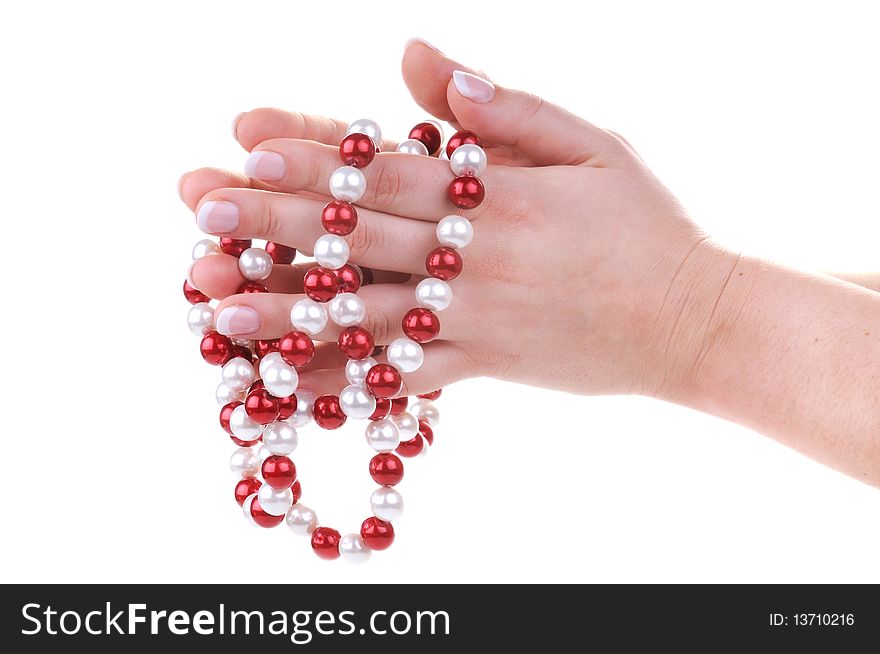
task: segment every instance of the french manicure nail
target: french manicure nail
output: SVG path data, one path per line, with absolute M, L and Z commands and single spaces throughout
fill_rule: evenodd
M 441 50 L 421 37 L 413 37 L 408 40 L 405 45 L 404 49 L 408 49 L 412 45 L 416 44 L 420 44 L 440 54 L 444 54 Z
M 285 174 L 285 165 L 283 157 L 277 153 L 268 151 L 255 151 L 250 154 L 244 166 L 245 174 L 253 178 L 265 181 L 278 181 L 284 178 Z
M 231 306 L 223 309 L 215 319 L 215 327 L 219 333 L 226 335 L 253 334 L 259 330 L 261 326 L 261 322 L 259 314 L 250 307 L 242 306 Z
M 204 232 L 213 234 L 224 233 L 228 233 L 233 231 L 239 226 L 239 210 L 236 204 L 226 201 L 208 201 L 201 206 L 197 214 L 197 223 L 199 228 Z
M 495 94 L 495 86 L 491 82 L 473 74 L 464 71 L 456 70 L 453 73 L 453 81 L 459 93 L 464 97 L 476 103 L 486 103 L 492 100 Z
M 232 123 L 232 133 L 233 137 L 237 140 L 237 131 L 238 125 L 241 120 L 246 114 L 248 112 L 240 112 L 234 119 Z

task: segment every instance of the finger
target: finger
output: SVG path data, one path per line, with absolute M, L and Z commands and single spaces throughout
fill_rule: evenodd
M 201 168 L 182 175 L 178 183 L 178 191 L 181 198 L 188 208 L 194 211 L 202 197 L 209 191 L 219 188 L 251 188 L 252 180 L 244 175 L 217 168 Z
M 197 222 L 200 229 L 210 234 L 241 239 L 257 238 L 289 245 L 306 253 L 311 253 L 316 240 L 326 233 L 320 219 L 325 202 L 287 194 L 248 189 L 224 188 L 209 192 L 203 197 L 196 210 Z M 349 244 L 351 262 L 364 266 L 413 274 L 425 274 L 425 255 L 436 246 L 436 228 L 434 224 L 358 208 L 358 221 L 356 229 L 344 238 Z
M 834 277 L 863 287 L 875 291 L 880 292 L 880 273 L 836 273 L 829 273 Z
M 456 210 L 447 196 L 447 189 L 453 178 L 448 162 L 431 157 L 391 152 L 379 154 L 365 170 L 366 192 L 357 203 L 358 207 L 424 220 L 437 221 Z M 280 191 L 289 192 L 304 191 L 329 194 L 329 180 L 333 172 L 341 165 L 336 148 L 309 141 L 289 139 L 271 139 L 258 145 L 251 154 L 245 167 L 246 173 Z M 472 219 L 484 213 L 495 211 L 498 206 L 509 205 L 509 197 L 517 192 L 523 171 L 516 168 L 489 166 L 480 177 L 488 190 L 484 202 L 467 214 Z
M 348 124 L 343 121 L 322 116 L 309 115 L 297 112 L 290 112 L 272 108 L 260 108 L 238 115 L 233 126 L 233 133 L 241 145 L 249 151 L 263 141 L 274 138 L 288 138 L 313 141 L 332 146 L 337 147 L 346 135 Z M 379 146 L 382 151 L 394 151 L 398 143 L 384 138 Z

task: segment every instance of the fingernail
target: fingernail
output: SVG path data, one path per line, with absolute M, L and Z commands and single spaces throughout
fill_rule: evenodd
M 408 40 L 405 45 L 405 49 L 407 49 L 412 45 L 416 44 L 420 44 L 440 54 L 444 54 L 441 50 L 421 37 L 413 37 Z
M 243 306 L 231 306 L 223 309 L 215 319 L 215 325 L 218 332 L 227 335 L 250 334 L 257 332 L 260 328 L 261 322 L 259 315 L 256 311 L 249 307 Z
M 232 123 L 232 133 L 233 137 L 237 140 L 237 131 L 238 125 L 241 120 L 246 114 L 248 112 L 240 112 L 234 119 Z
M 486 103 L 492 100 L 495 94 L 495 86 L 489 81 L 475 75 L 456 69 L 453 73 L 453 80 L 457 90 L 464 97 L 472 101 L 479 103 Z
M 207 201 L 199 209 L 197 215 L 197 223 L 199 228 L 204 232 L 213 234 L 224 233 L 228 233 L 233 231 L 239 226 L 239 210 L 236 204 L 226 201 Z
M 250 177 L 266 181 L 278 181 L 284 178 L 285 174 L 285 165 L 283 157 L 277 153 L 268 151 L 256 151 L 251 153 L 246 162 L 244 168 L 246 174 Z

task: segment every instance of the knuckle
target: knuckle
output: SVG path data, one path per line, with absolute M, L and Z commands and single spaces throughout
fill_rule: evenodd
M 385 311 L 371 307 L 367 312 L 367 328 L 373 336 L 374 340 L 377 344 L 386 344 L 395 338 L 400 330 L 399 327 Z
M 522 110 L 527 120 L 533 118 L 543 109 L 545 103 L 544 99 L 540 96 L 530 93 L 526 93 L 523 99 Z
M 283 221 L 276 208 L 270 203 L 263 202 L 261 205 L 258 228 L 260 236 L 272 242 L 282 235 L 282 228 Z
M 368 183 L 368 197 L 372 205 L 379 207 L 389 207 L 395 203 L 400 194 L 402 186 L 402 179 L 399 171 L 395 166 L 390 165 L 386 162 L 381 162 L 378 157 L 374 164 L 378 168 L 374 173 L 375 182 L 370 186 Z
M 349 244 L 351 258 L 356 261 L 360 261 L 365 254 L 376 249 L 379 241 L 377 237 L 375 225 L 371 224 L 365 224 L 365 220 L 361 219 L 360 223 L 354 231 L 346 237 Z

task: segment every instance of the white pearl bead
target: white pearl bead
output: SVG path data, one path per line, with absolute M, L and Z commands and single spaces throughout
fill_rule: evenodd
M 397 146 L 396 150 L 401 153 L 421 155 L 426 156 L 429 154 L 425 145 L 421 141 L 414 139 L 406 139 Z
M 452 172 L 457 176 L 462 176 L 466 175 L 479 176 L 484 172 L 488 162 L 486 153 L 481 147 L 474 144 L 465 144 L 458 147 L 453 153 L 449 160 Z
M 290 318 L 291 322 L 296 329 L 300 330 L 312 335 L 316 334 L 323 330 L 326 326 L 328 318 L 324 305 L 309 298 L 304 298 L 296 303 L 291 310 Z
M 404 506 L 402 497 L 398 491 L 388 487 L 382 487 L 374 490 L 371 496 L 370 501 L 373 514 L 380 519 L 386 521 L 392 521 L 397 519 L 402 515 Z
M 242 478 L 255 475 L 259 470 L 261 463 L 253 447 L 239 447 L 231 454 L 229 466 L 232 472 L 237 474 Z
M 449 159 L 448 154 L 447 156 L 446 150 L 445 143 L 441 148 L 440 152 L 438 156 L 439 159 L 442 160 L 448 161 Z
M 443 280 L 429 277 L 422 280 L 416 287 L 416 298 L 419 305 L 436 311 L 441 311 L 447 308 L 451 303 L 453 298 L 451 286 Z
M 386 352 L 386 356 L 389 363 L 397 368 L 402 372 L 412 372 L 418 369 L 422 364 L 424 360 L 424 354 L 423 349 L 420 344 L 405 337 L 401 337 L 391 342 L 388 346 Z
M 244 391 L 234 391 L 227 386 L 224 382 L 220 382 L 217 387 L 215 394 L 216 400 L 219 405 L 223 406 L 231 402 L 239 401 L 243 401 L 245 396 Z
M 292 490 L 289 488 L 279 490 L 272 487 L 267 484 L 263 484 L 260 488 L 257 494 L 261 508 L 268 514 L 276 516 L 285 515 L 291 507 L 293 503 Z
M 200 302 L 191 306 L 188 312 L 187 319 L 187 323 L 190 330 L 196 335 L 201 337 L 209 332 L 214 330 L 214 310 L 207 302 Z
M 408 411 L 419 420 L 425 420 L 431 427 L 435 427 L 439 423 L 440 415 L 439 411 L 436 406 L 432 401 L 425 399 L 421 399 L 409 406 Z
M 232 391 L 243 391 L 249 387 L 254 381 L 255 377 L 255 371 L 252 363 L 241 357 L 235 357 L 222 366 L 222 380 Z
M 218 243 L 210 239 L 202 239 L 195 244 L 192 251 L 192 259 L 195 261 L 211 254 L 216 254 L 221 252 L 220 248 Z
M 261 359 L 259 369 L 261 378 L 267 391 L 272 395 L 279 398 L 288 397 L 294 393 L 298 385 L 298 374 L 295 368 L 286 363 L 278 352 L 273 352 Z
M 366 180 L 364 175 L 359 169 L 352 166 L 343 166 L 336 169 L 331 175 L 329 184 L 329 188 L 331 193 L 335 199 L 352 203 L 356 202 L 362 198 L 366 190 Z
M 297 397 L 297 406 L 293 415 L 287 421 L 296 427 L 303 427 L 309 424 L 312 419 L 312 409 L 316 396 L 312 391 L 300 390 L 296 393 Z
M 274 455 L 287 455 L 294 451 L 298 444 L 298 435 L 295 427 L 287 422 L 282 421 L 280 422 L 274 422 L 266 425 L 263 431 L 263 442 L 264 448 Z
M 261 467 L 265 460 L 271 456 L 272 456 L 272 452 L 262 444 L 257 447 L 257 455 L 260 461 Z
M 376 409 L 376 399 L 366 391 L 363 387 L 355 385 L 348 385 L 339 394 L 340 407 L 344 414 L 350 418 L 355 419 L 367 419 Z
M 258 526 L 253 518 L 251 510 L 253 502 L 257 497 L 257 493 L 252 493 L 254 494 L 249 495 L 242 504 L 242 510 L 245 517 L 248 522 L 255 527 Z
M 318 264 L 326 268 L 335 270 L 341 267 L 347 263 L 350 255 L 350 251 L 348 243 L 340 236 L 332 234 L 324 234 L 316 240 L 314 248 L 314 256 Z
M 289 528 L 295 533 L 301 535 L 309 535 L 318 527 L 318 519 L 316 513 L 310 508 L 297 502 L 291 506 L 286 515 L 285 520 Z
M 239 270 L 246 279 L 254 281 L 258 281 L 266 279 L 270 275 L 273 265 L 273 261 L 271 257 L 263 248 L 251 248 L 244 250 L 241 254 L 238 261 Z
M 362 538 L 359 534 L 346 534 L 341 537 L 339 543 L 338 547 L 341 558 L 353 564 L 362 564 L 369 560 L 371 553 L 371 549 L 367 548 Z
M 400 433 L 396 425 L 388 418 L 375 421 L 371 421 L 368 425 L 365 431 L 365 435 L 368 445 L 378 452 L 391 452 L 400 444 L 401 438 Z
M 347 292 L 340 293 L 329 302 L 329 314 L 334 323 L 341 326 L 346 327 L 359 324 L 364 319 L 366 310 L 364 302 L 360 297 L 353 293 Z
M 263 430 L 263 426 L 251 419 L 246 412 L 244 405 L 238 405 L 231 413 L 229 419 L 229 427 L 235 437 L 245 441 L 253 441 L 259 438 Z
M 381 130 L 379 126 L 375 121 L 368 119 L 359 119 L 349 124 L 346 134 L 359 133 L 364 134 L 370 137 L 376 147 L 381 147 Z
M 364 385 L 367 372 L 378 363 L 375 358 L 370 357 L 360 360 L 349 360 L 345 367 L 345 371 L 346 377 L 350 384 L 360 386 Z
M 407 441 L 415 438 L 419 430 L 418 419 L 411 413 L 406 411 L 399 414 L 390 416 L 386 419 L 390 421 L 398 428 L 399 436 L 401 441 Z
M 461 216 L 453 215 L 449 215 L 439 221 L 436 230 L 436 234 L 439 241 L 442 245 L 458 248 L 465 248 L 472 240 L 474 231 L 471 223 L 468 219 Z

